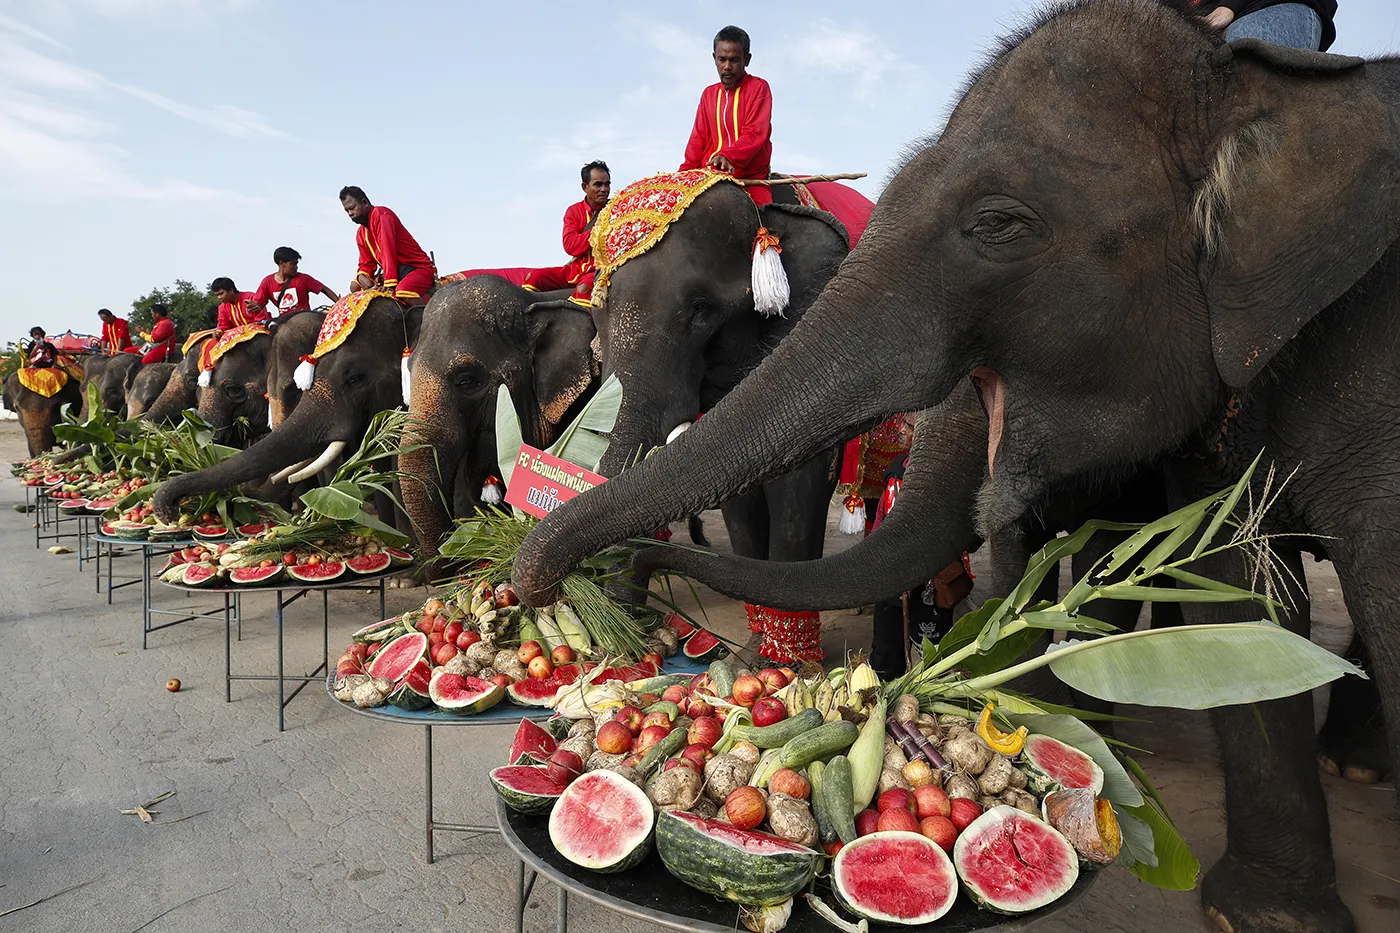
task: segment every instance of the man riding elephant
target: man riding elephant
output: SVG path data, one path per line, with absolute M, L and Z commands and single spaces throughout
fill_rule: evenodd
M 176 345 L 176 331 L 175 326 L 169 315 L 168 307 L 160 303 L 151 305 L 150 312 L 154 321 L 149 337 L 151 348 L 141 357 L 143 366 L 155 363 L 174 362 L 180 357 Z
M 345 186 L 339 193 L 341 204 L 347 215 L 357 225 L 356 242 L 359 254 L 358 272 L 351 286 L 352 292 L 381 287 L 388 290 L 401 304 L 424 304 L 435 285 L 436 269 L 432 259 L 405 228 L 393 211 L 385 207 L 372 205 L 364 191 L 359 186 Z
M 333 302 L 339 300 L 339 295 L 316 279 L 305 273 L 299 271 L 300 254 L 294 248 L 283 246 L 274 250 L 273 259 L 278 271 L 263 278 L 250 300 L 250 305 L 256 309 L 265 311 L 270 303 L 275 309 L 278 318 L 310 309 L 310 295 L 320 293 Z
M 591 290 L 596 270 L 590 240 L 590 235 L 594 219 L 609 199 L 611 188 L 610 172 L 606 163 L 599 160 L 588 163 L 580 169 L 581 185 L 585 198 L 566 209 L 563 218 L 562 246 L 570 261 L 564 266 L 529 270 L 522 285 L 526 290 L 538 292 L 565 289 L 572 289 L 569 300 L 585 308 L 589 307 Z
M 720 81 L 703 90 L 680 170 L 708 168 L 744 179 L 765 179 L 769 176 L 772 150 L 771 135 L 772 93 L 767 81 L 746 71 L 752 59 L 749 34 L 733 25 L 720 29 L 712 42 L 712 56 Z M 766 186 L 749 186 L 746 190 L 757 206 L 770 203 L 774 197 Z

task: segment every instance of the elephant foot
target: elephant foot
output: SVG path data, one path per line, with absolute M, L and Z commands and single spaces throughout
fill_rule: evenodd
M 1351 912 L 1336 894 L 1335 884 L 1313 885 L 1303 883 L 1296 877 L 1279 876 L 1243 862 L 1227 853 L 1205 876 L 1202 886 L 1202 903 L 1208 922 L 1221 933 L 1354 933 L 1356 927 Z

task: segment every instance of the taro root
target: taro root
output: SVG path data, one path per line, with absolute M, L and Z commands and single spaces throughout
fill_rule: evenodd
M 1002 803 L 1001 799 L 996 796 L 984 794 L 977 798 L 977 801 L 984 811 L 988 810 Z
M 512 680 L 517 681 L 528 679 L 529 675 L 526 667 L 518 663 L 518 660 L 513 663 L 504 667 L 496 667 L 497 673 L 503 673 L 512 678 Z
M 717 803 L 722 803 L 736 789 L 747 784 L 753 774 L 754 766 L 731 754 L 723 754 L 710 759 L 705 765 L 705 794 Z
M 1055 790 L 1044 797 L 1044 819 L 1065 836 L 1087 867 L 1101 867 L 1114 861 L 1121 850 L 1122 840 L 1120 827 L 1109 801 L 1095 797 L 1093 791 L 1087 788 Z
M 517 651 L 504 648 L 497 650 L 493 658 L 489 663 L 500 672 L 504 672 L 508 668 L 516 665 L 520 663 Z
M 482 680 L 489 680 L 495 676 L 498 672 L 493 668 L 489 666 L 482 666 L 475 676 Z
M 712 819 L 716 817 L 718 810 L 717 804 L 706 796 L 702 795 L 693 806 L 690 811 L 697 816 L 708 819 Z
M 760 750 L 751 742 L 743 741 L 735 744 L 729 754 L 752 766 L 756 766 L 761 756 Z
M 640 787 L 644 786 L 641 774 L 634 768 L 620 764 L 605 769 L 618 774 Z
M 351 674 L 337 682 L 335 690 L 335 697 L 343 702 L 353 702 L 353 694 L 356 688 L 371 681 L 370 675 L 365 674 Z
M 996 755 L 989 746 L 975 733 L 965 727 L 952 729 L 942 745 L 943 754 L 961 770 L 975 776 L 981 774 Z
M 1026 791 L 1015 788 L 1010 788 L 1001 795 L 1001 801 L 1006 804 L 1035 816 L 1041 816 L 1041 809 L 1038 801 L 1034 795 Z
M 1010 785 L 1011 772 L 1015 770 L 1009 759 L 1002 755 L 996 753 L 977 779 L 979 788 L 984 795 L 997 796 L 1004 792 Z
M 585 771 L 590 771 L 602 769 L 611 770 L 616 770 L 628 756 L 627 754 L 610 754 L 596 750 L 585 760 Z
M 566 739 L 558 745 L 558 749 L 571 751 L 579 757 L 580 761 L 587 761 L 593 754 L 595 750 L 594 742 L 591 734 L 580 734 Z
M 476 676 L 481 667 L 479 663 L 473 660 L 465 653 L 458 653 L 442 667 L 450 673 L 454 673 L 464 676 Z
M 392 693 L 394 689 L 394 682 L 386 678 L 373 678 L 372 683 L 377 691 L 385 695 Z
M 921 713 L 916 717 L 915 724 L 916 728 L 924 735 L 932 741 L 937 742 L 941 735 L 941 731 L 936 718 L 929 714 L 925 713 Z
M 469 659 L 484 667 L 492 665 L 498 651 L 492 639 L 484 639 L 471 645 L 466 652 Z
M 384 704 L 387 695 L 386 691 L 381 691 L 376 685 L 375 681 L 368 679 L 353 689 L 352 699 L 356 707 L 361 708 L 377 707 Z
M 1027 787 L 1028 782 L 1028 778 L 1025 772 L 1013 766 L 1009 779 L 1009 787 L 1016 789 L 1023 789 Z
M 890 768 L 884 768 L 881 773 L 878 786 L 878 794 L 894 788 L 899 788 L 907 790 L 912 790 L 901 770 Z
M 937 721 L 940 726 L 947 728 L 954 726 L 960 726 L 967 727 L 970 721 L 965 717 L 954 714 L 942 714 L 937 717 Z
M 949 798 L 964 798 L 976 801 L 982 795 L 974 778 L 964 774 L 955 774 L 944 782 L 944 789 Z
M 662 625 L 652 632 L 650 637 L 661 643 L 665 649 L 662 653 L 668 657 L 675 654 L 679 647 L 679 641 L 678 637 L 670 627 Z
M 774 834 L 786 840 L 811 847 L 815 847 L 818 840 L 818 825 L 807 802 L 782 793 L 774 793 L 769 796 L 767 803 L 769 824 Z
M 901 771 L 908 761 L 903 751 L 895 740 L 887 736 L 885 740 L 882 769 Z
M 573 722 L 567 735 L 571 738 L 580 735 L 584 735 L 593 736 L 595 731 L 595 723 L 590 719 L 580 719 Z
M 919 715 L 919 700 L 914 696 L 907 693 L 896 698 L 893 705 L 891 713 L 894 719 L 901 723 L 913 723 Z
M 700 775 L 691 767 L 678 766 L 662 773 L 645 788 L 648 796 L 660 810 L 689 810 L 700 798 L 702 781 Z

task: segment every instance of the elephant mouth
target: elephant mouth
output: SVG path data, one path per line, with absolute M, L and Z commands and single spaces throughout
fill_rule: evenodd
M 989 477 L 994 476 L 994 463 L 1004 430 L 1005 406 L 1005 389 L 1004 382 L 997 372 L 987 367 L 978 367 L 970 374 L 979 392 L 989 421 L 987 460 Z

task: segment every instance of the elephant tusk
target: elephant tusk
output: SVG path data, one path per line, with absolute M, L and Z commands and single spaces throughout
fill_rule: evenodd
M 667 445 L 671 443 L 688 430 L 692 426 L 693 422 L 688 421 L 678 424 L 668 435 L 666 441 Z
M 284 481 L 293 473 L 311 463 L 314 458 L 306 458 L 306 459 L 288 466 L 274 473 L 270 477 L 270 482 L 275 484 Z
M 336 440 L 329 443 L 323 453 L 313 463 L 304 467 L 289 477 L 289 482 L 300 482 L 314 475 L 327 466 L 344 451 L 347 445 L 345 441 Z

